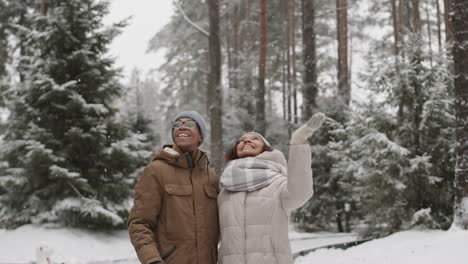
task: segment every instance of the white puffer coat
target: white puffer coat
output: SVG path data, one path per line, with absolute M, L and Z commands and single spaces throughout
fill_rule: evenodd
M 218 197 L 218 202 L 221 237 L 221 241 L 219 253 L 219 264 L 284 264 L 293 263 L 288 234 L 288 224 L 291 210 L 302 206 L 313 194 L 313 188 L 311 164 L 311 147 L 307 145 L 295 145 L 290 147 L 289 161 L 287 165 L 284 155 L 279 151 L 265 152 L 256 157 L 280 163 L 288 168 L 288 177 L 280 177 L 262 189 L 250 192 L 233 192 L 222 189 Z

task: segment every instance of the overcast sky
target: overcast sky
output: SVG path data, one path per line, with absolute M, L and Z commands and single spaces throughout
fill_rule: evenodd
M 132 15 L 129 25 L 124 30 L 122 34 L 115 38 L 111 46 L 110 52 L 112 56 L 116 57 L 116 66 L 123 68 L 124 79 L 128 79 L 129 75 L 135 66 L 144 71 L 157 67 L 163 60 L 163 53 L 146 53 L 148 42 L 156 32 L 169 22 L 170 17 L 174 11 L 172 4 L 172 0 L 137 0 L 133 1 L 123 0 L 111 0 L 111 6 L 110 13 L 104 22 L 108 24 L 119 21 Z

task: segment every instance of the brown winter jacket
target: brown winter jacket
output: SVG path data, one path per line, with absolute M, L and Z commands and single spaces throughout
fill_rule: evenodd
M 213 264 L 217 263 L 217 250 L 219 231 L 217 203 L 218 187 L 218 179 L 213 171 L 208 168 L 208 162 L 206 154 L 199 150 L 191 154 L 187 153 L 182 154 L 176 146 L 167 145 L 154 154 L 151 162 L 145 169 L 135 188 L 135 195 L 134 204 L 128 219 L 128 228 L 131 241 L 142 264 L 147 264 L 158 261 L 168 264 Z

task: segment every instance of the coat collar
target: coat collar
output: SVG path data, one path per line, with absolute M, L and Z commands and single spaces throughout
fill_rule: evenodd
M 182 168 L 205 168 L 208 166 L 208 162 L 206 154 L 202 151 L 198 149 L 192 152 L 183 152 L 174 144 L 172 145 L 165 145 L 159 150 L 153 154 L 152 161 L 159 160 L 171 165 Z
M 276 163 L 278 163 L 285 167 L 287 167 L 287 162 L 285 157 L 283 153 L 280 151 L 276 149 L 275 149 L 271 151 L 265 151 L 255 157 L 257 158 L 272 161 Z

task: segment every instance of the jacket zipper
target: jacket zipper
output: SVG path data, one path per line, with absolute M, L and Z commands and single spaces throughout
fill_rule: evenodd
M 195 248 L 197 249 L 197 253 L 198 251 L 198 230 L 196 213 L 196 209 L 195 192 L 194 183 L 192 177 L 194 168 L 190 168 L 190 174 L 189 178 L 192 186 L 193 191 L 192 194 L 192 202 L 193 212 L 195 227 Z M 188 158 L 187 161 L 191 160 L 192 159 Z M 195 263 L 198 263 L 198 258 L 197 256 L 197 262 Z M 198 257 L 198 253 L 197 254 Z
M 184 155 L 187 162 L 188 167 L 190 168 L 194 168 L 195 166 L 194 167 L 194 162 L 192 158 L 190 153 L 187 153 Z

